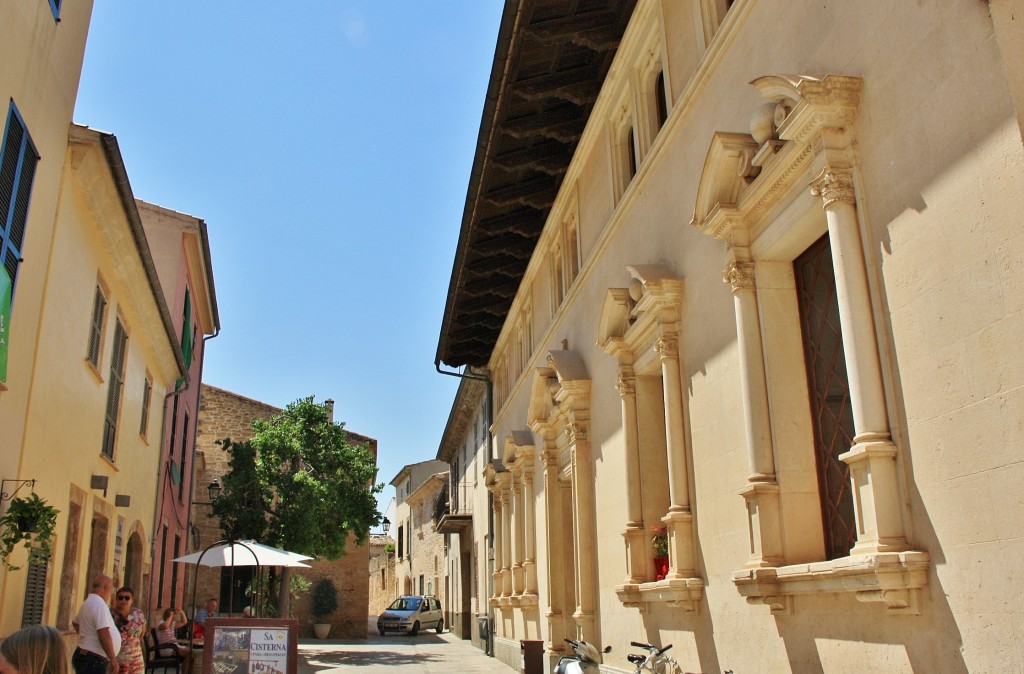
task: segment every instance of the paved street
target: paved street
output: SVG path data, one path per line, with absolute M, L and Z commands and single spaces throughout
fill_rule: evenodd
M 367 674 L 516 674 L 515 670 L 488 656 L 472 645 L 449 632 L 438 635 L 432 631 L 422 632 L 416 637 L 390 633 L 381 638 L 373 629 L 366 639 L 329 640 L 302 639 L 299 645 L 299 674 L 332 674 L 336 672 L 357 672 Z

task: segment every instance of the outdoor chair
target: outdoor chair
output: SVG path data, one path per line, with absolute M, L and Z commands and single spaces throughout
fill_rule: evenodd
M 144 652 L 146 674 L 160 670 L 164 674 L 171 670 L 178 674 L 182 674 L 184 660 L 172 645 L 164 645 L 162 654 L 155 628 L 150 628 L 145 635 L 143 652 Z

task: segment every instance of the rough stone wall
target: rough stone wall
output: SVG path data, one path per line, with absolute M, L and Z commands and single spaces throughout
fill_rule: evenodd
M 197 450 L 202 452 L 204 458 L 196 462 L 196 500 L 206 500 L 206 487 L 212 479 L 222 477 L 227 471 L 229 458 L 217 441 L 229 437 L 235 441 L 252 438 L 252 422 L 256 419 L 269 419 L 281 409 L 211 386 L 203 384 L 197 434 Z M 346 544 L 346 555 L 338 560 L 315 560 L 310 562 L 311 568 L 294 570 L 313 583 L 325 576 L 333 579 L 338 590 L 339 609 L 326 620 L 332 625 L 331 638 L 366 637 L 369 595 L 367 570 L 369 563 L 369 545 L 356 545 L 351 535 Z M 193 506 L 193 521 L 200 533 L 201 548 L 222 538 L 218 518 L 207 518 L 209 506 Z M 200 607 L 208 597 L 219 597 L 220 577 L 217 569 L 204 569 L 198 575 L 196 602 Z M 312 636 L 311 597 L 307 594 L 298 600 L 292 611 L 299 622 L 299 634 L 303 637 Z M 376 440 L 350 432 L 351 439 L 356 442 L 368 442 L 372 451 L 376 456 Z
M 324 622 L 331 625 L 330 638 L 357 638 L 366 637 L 369 596 L 367 569 L 369 565 L 369 545 L 355 545 L 354 536 L 350 535 L 346 545 L 346 555 L 337 560 L 315 560 L 310 563 L 312 568 L 294 570 L 313 584 L 324 577 L 332 579 L 338 591 L 338 608 L 334 613 L 324 618 Z M 311 591 L 298 600 L 293 612 L 298 621 L 300 637 L 313 637 L 313 624 L 318 621 L 311 615 L 312 595 Z
M 195 464 L 195 501 L 207 501 L 207 487 L 214 478 L 220 479 L 228 470 L 229 457 L 217 442 L 226 438 L 234 440 L 246 440 L 254 435 L 251 426 L 254 419 L 267 419 L 282 410 L 278 408 L 203 383 L 202 388 L 196 443 L 197 457 Z M 200 546 L 191 550 L 201 549 L 222 538 L 218 518 L 208 517 L 211 507 L 204 505 L 194 505 L 192 509 L 192 522 L 199 532 Z M 207 597 L 219 597 L 220 575 L 216 569 L 203 568 L 198 574 L 196 589 L 197 608 L 205 603 Z M 186 602 L 192 601 L 189 593 Z M 190 607 L 187 614 L 193 615 Z M 195 570 L 190 567 L 189 574 Z
M 413 581 L 414 593 L 420 593 L 420 575 L 424 578 L 423 593 L 437 596 L 443 606 L 447 606 L 445 552 L 445 535 L 433 532 L 433 510 L 439 492 L 444 485 L 444 480 L 438 480 L 427 490 L 418 490 L 414 496 L 420 496 L 415 500 L 410 499 L 412 514 L 411 576 Z
M 369 615 L 379 615 L 398 595 L 398 591 L 395 564 L 395 552 L 387 553 L 385 549 L 386 544 L 393 541 L 387 536 L 376 536 L 371 539 L 370 548 L 369 571 Z

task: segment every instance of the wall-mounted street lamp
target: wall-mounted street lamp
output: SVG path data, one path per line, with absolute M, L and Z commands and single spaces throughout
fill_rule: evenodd
M 215 477 L 208 486 L 207 489 L 209 498 L 209 502 L 192 501 L 191 505 L 205 505 L 212 506 L 219 498 L 222 492 L 222 488 L 217 479 Z
M 386 535 L 389 532 L 391 523 L 387 517 L 382 517 L 382 525 L 383 531 Z

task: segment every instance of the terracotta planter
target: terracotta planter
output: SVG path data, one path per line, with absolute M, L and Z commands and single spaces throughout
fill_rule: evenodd
M 655 569 L 655 580 L 663 580 L 667 575 L 669 564 L 669 556 L 655 556 L 653 558 Z
M 318 623 L 313 625 L 315 635 L 317 639 L 327 639 L 331 628 L 331 624 L 323 623 Z

